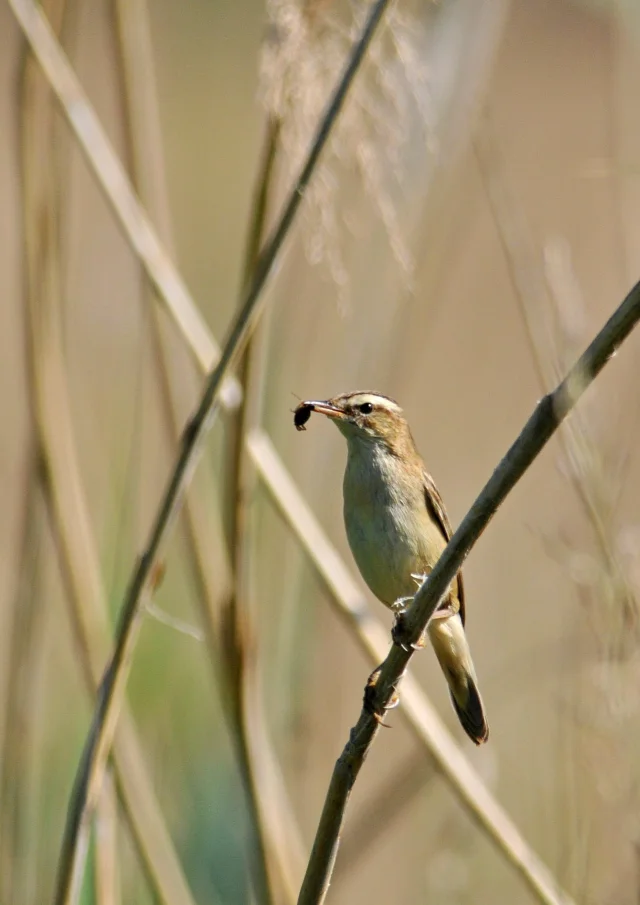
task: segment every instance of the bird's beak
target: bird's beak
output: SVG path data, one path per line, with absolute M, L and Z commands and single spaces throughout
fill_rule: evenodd
M 331 418 L 340 419 L 345 416 L 344 410 L 328 401 L 323 401 L 309 400 L 302 403 L 308 410 L 323 414 Z
M 341 420 L 346 417 L 346 413 L 339 407 L 328 401 L 307 400 L 300 403 L 296 408 L 294 414 L 294 424 L 298 430 L 305 430 L 304 426 L 308 420 L 312 412 L 317 412 L 337 420 Z

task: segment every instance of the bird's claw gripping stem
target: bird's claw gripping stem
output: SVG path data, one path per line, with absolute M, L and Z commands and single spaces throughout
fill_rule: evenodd
M 407 652 L 409 649 L 418 650 L 424 648 L 426 643 L 426 630 L 422 634 L 416 643 L 409 640 L 409 630 L 407 624 L 407 609 L 401 609 L 396 613 L 396 617 L 391 632 L 393 642 Z
M 363 703 L 364 709 L 382 726 L 386 728 L 390 728 L 388 724 L 384 722 L 386 711 L 393 709 L 399 705 L 399 694 L 395 691 L 388 704 L 384 705 L 381 710 L 379 705 L 376 700 L 376 688 L 381 672 L 382 666 L 379 666 L 372 672 L 367 681 L 364 692 Z

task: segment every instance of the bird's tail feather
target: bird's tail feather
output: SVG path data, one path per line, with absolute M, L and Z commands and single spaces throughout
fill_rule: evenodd
M 476 683 L 472 677 L 468 676 L 467 690 L 464 701 L 460 704 L 451 687 L 450 692 L 453 705 L 462 726 L 467 734 L 475 744 L 479 745 L 488 740 L 489 730 L 485 715 L 482 701 Z
M 437 615 L 429 625 L 429 633 L 434 649 L 447 680 L 453 705 L 462 726 L 467 734 L 475 744 L 480 745 L 488 739 L 489 731 L 483 704 L 478 688 L 477 681 L 465 633 L 459 615 L 444 617 Z

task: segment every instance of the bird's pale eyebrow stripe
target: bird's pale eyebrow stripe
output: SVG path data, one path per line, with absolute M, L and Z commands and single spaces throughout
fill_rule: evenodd
M 351 398 L 352 404 L 357 405 L 369 402 L 382 408 L 398 413 L 402 411 L 399 405 L 392 399 L 382 394 L 367 392 L 354 394 Z

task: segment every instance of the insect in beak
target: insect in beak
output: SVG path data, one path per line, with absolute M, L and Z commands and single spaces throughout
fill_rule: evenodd
M 306 429 L 304 426 L 309 419 L 312 412 L 320 413 L 335 419 L 342 419 L 345 415 L 343 410 L 328 401 L 307 400 L 300 403 L 296 408 L 294 412 L 294 424 L 297 430 L 301 431 Z

